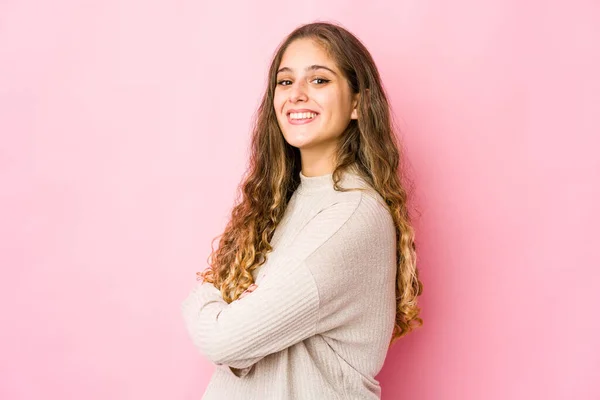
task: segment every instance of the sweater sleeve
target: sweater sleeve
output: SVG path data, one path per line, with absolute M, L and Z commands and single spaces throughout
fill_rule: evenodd
M 209 359 L 216 364 L 245 369 L 270 354 L 275 353 L 317 334 L 320 321 L 330 321 L 324 313 L 337 309 L 323 302 L 336 302 L 335 298 L 320 295 L 315 276 L 305 261 L 308 257 L 331 247 L 322 245 L 336 237 L 346 238 L 341 244 L 353 245 L 354 249 L 343 249 L 355 254 L 368 254 L 369 250 L 362 243 L 372 244 L 372 238 L 365 242 L 360 238 L 377 228 L 378 220 L 361 219 L 360 224 L 367 223 L 364 231 L 346 230 L 346 226 L 357 227 L 357 221 L 349 225 L 361 202 L 362 194 L 358 192 L 349 192 L 347 197 L 319 212 L 304 226 L 292 244 L 278 251 L 273 264 L 269 266 L 269 272 L 254 291 L 243 298 L 227 304 L 222 298 L 219 290 L 209 283 L 198 284 L 182 304 L 182 312 L 189 335 L 197 348 Z M 328 280 L 327 287 L 339 286 L 335 292 L 343 292 L 349 281 L 348 277 L 341 278 L 338 273 L 349 266 L 339 265 L 341 257 L 322 255 L 325 262 L 319 266 L 319 279 Z
M 309 270 L 302 267 L 301 262 L 286 256 L 287 266 L 296 267 L 288 273 L 269 280 L 265 277 L 259 286 L 250 294 L 229 304 L 223 300 L 220 291 L 210 283 L 205 282 L 197 285 L 182 304 L 182 311 L 186 327 L 194 344 L 203 355 L 218 366 L 224 366 L 235 375 L 245 375 L 251 366 L 264 357 L 288 347 L 313 335 L 315 331 L 319 302 L 317 290 Z M 242 370 L 236 372 L 230 368 Z

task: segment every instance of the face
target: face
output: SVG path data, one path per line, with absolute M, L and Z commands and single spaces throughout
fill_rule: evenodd
M 291 145 L 302 150 L 311 149 L 321 149 L 325 151 L 334 149 L 337 141 L 351 120 L 358 118 L 356 109 L 358 96 L 352 93 L 351 88 L 334 61 L 319 44 L 310 39 L 300 39 L 291 43 L 285 51 L 278 69 L 277 84 L 274 95 L 274 106 L 280 128 L 286 141 Z

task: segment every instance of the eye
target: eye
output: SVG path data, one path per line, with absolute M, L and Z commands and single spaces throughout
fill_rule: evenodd
M 330 80 L 323 78 L 316 78 L 312 80 L 315 81 L 319 81 L 323 82 L 318 84 L 321 85 L 322 85 L 322 84 L 330 82 Z
M 318 86 L 319 85 L 322 85 L 326 83 L 330 82 L 330 80 L 323 78 L 314 78 L 312 81 L 312 82 L 317 81 Z M 277 84 L 281 86 L 287 86 L 291 85 L 291 81 L 289 80 L 279 80 L 281 81 L 277 81 Z

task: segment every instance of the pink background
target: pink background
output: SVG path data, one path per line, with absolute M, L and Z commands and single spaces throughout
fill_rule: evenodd
M 377 61 L 401 129 L 418 188 L 415 200 L 422 214 L 416 225 L 421 276 L 426 289 L 421 301 L 426 326 L 400 341 L 390 352 L 380 376 L 384 399 L 466 400 L 477 399 L 600 399 L 600 353 L 598 232 L 600 195 L 600 4 L 596 1 L 353 1 L 261 2 L 132 1 L 1 1 L 0 8 L 0 270 L 0 397 L 4 399 L 200 399 L 214 367 L 197 353 L 186 334 L 178 307 L 195 282 L 195 272 L 205 268 L 212 238 L 222 231 L 247 161 L 250 122 L 264 88 L 268 62 L 278 42 L 297 25 L 319 19 L 339 21 L 363 40 Z

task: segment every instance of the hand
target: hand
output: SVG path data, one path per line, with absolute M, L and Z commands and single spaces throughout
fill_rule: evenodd
M 257 288 L 257 285 L 255 284 L 251 284 L 246 291 L 244 291 L 238 299 L 238 300 L 241 299 L 253 291 Z

